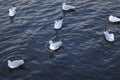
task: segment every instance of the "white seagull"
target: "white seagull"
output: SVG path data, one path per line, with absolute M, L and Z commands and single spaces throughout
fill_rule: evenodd
M 14 68 L 18 68 L 20 66 L 24 64 L 24 60 L 12 60 L 14 61 L 8 60 L 8 67 L 12 69 Z
M 75 7 L 70 5 L 68 5 L 64 2 L 63 1 L 62 8 L 64 10 L 68 10 L 75 9 Z
M 54 50 L 52 51 L 59 49 L 61 46 L 63 42 L 62 40 L 60 41 L 54 42 L 51 40 L 49 41 L 50 47 L 49 45 L 50 50 Z
M 112 22 L 120 22 L 120 18 L 118 18 L 114 16 L 110 15 L 109 17 L 109 21 Z
M 9 9 L 9 16 L 11 17 L 15 16 L 16 12 L 16 8 L 13 4 L 12 8 Z
M 110 42 L 112 42 L 116 39 L 114 39 L 114 34 L 112 33 L 107 32 L 109 31 L 104 31 L 104 35 L 106 40 Z
M 63 19 L 59 19 L 61 20 L 56 20 L 54 25 L 54 29 L 60 29 L 62 27 Z

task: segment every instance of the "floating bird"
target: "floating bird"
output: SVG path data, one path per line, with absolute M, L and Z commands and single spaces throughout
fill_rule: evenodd
M 68 10 L 75 9 L 75 7 L 70 5 L 68 5 L 64 2 L 63 1 L 62 8 L 64 10 Z
M 120 18 L 118 18 L 114 16 L 110 15 L 109 17 L 109 21 L 112 22 L 120 22 Z
M 24 60 L 12 60 L 14 61 L 8 60 L 8 67 L 12 69 L 15 68 L 17 68 L 24 64 Z
M 61 20 L 56 20 L 54 25 L 54 29 L 60 29 L 62 27 L 63 19 L 59 19 Z
M 109 33 L 106 29 L 106 31 L 104 31 L 105 39 L 110 42 L 113 42 L 114 40 L 114 34 L 113 33 Z
M 63 40 L 55 42 L 54 43 L 51 39 L 49 42 L 50 46 L 49 45 L 50 50 L 54 50 L 53 51 L 58 49 L 62 46 Z
M 9 16 L 11 17 L 15 16 L 16 12 L 16 8 L 13 4 L 12 8 L 9 9 Z

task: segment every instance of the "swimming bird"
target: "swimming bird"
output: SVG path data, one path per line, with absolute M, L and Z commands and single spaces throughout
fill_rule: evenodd
M 12 69 L 17 68 L 24 64 L 24 60 L 12 60 L 14 61 L 8 60 L 8 67 Z
M 16 12 L 16 8 L 13 4 L 12 6 L 9 10 L 9 16 L 11 17 L 15 16 Z
M 54 50 L 53 51 L 58 49 L 62 46 L 63 42 L 63 40 L 55 42 L 54 43 L 51 39 L 49 42 L 50 47 L 49 45 L 50 50 Z
M 54 25 L 54 29 L 60 29 L 62 27 L 63 19 L 59 19 L 61 20 L 56 20 Z
M 110 15 L 109 17 L 109 21 L 112 22 L 120 22 L 120 18 Z
M 63 1 L 62 8 L 64 10 L 68 10 L 75 9 L 75 7 L 70 5 L 68 5 L 64 2 Z
M 106 29 L 106 31 L 104 31 L 104 35 L 106 40 L 110 42 L 112 42 L 116 39 L 114 39 L 114 34 L 113 33 L 109 33 Z

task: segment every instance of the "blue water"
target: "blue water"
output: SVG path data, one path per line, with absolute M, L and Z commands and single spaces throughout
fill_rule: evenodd
M 72 12 L 64 14 L 61 8 L 62 3 L 64 0 L 5 0 L 0 0 L 0 57 L 0 79 L 3 80 L 120 80 L 120 24 L 113 24 L 108 21 L 108 15 L 112 15 L 120 17 L 120 0 L 66 0 L 68 4 L 76 6 L 75 12 Z M 24 59 L 25 61 L 24 67 L 12 70 L 7 67 L 7 59 L 15 60 L 13 59 Z M 51 52 L 48 47 L 49 40 L 53 40 L 55 41 L 64 39 L 63 47 L 58 50 L 54 52 Z M 103 32 L 105 27 L 111 32 L 115 34 L 115 42 L 111 43 L 107 42 L 104 38 Z M 14 3 L 17 8 L 17 13 L 14 19 L 14 23 L 10 23 L 10 20 L 8 14 L 8 10 Z M 55 31 L 53 27 L 54 25 L 54 21 L 60 17 L 64 18 L 63 28 L 61 30 Z

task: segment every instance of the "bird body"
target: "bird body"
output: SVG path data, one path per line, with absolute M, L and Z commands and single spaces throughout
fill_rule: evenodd
M 120 22 L 120 18 L 118 18 L 114 16 L 110 15 L 109 17 L 109 21 L 112 22 Z
M 104 31 L 105 39 L 110 42 L 113 42 L 114 40 L 114 34 L 107 32 L 109 31 Z
M 50 40 L 49 43 L 51 45 L 48 47 L 52 50 L 56 50 L 60 48 L 63 42 L 61 41 L 54 42 Z
M 64 10 L 68 10 L 75 9 L 75 7 L 70 5 L 68 5 L 64 2 L 63 1 L 62 8 Z
M 12 69 L 15 68 L 16 68 L 24 64 L 24 60 L 12 60 L 14 61 L 8 60 L 8 67 Z
M 56 20 L 54 25 L 54 29 L 60 29 L 62 27 L 63 19 L 59 19 L 61 20 Z
M 9 16 L 11 17 L 15 16 L 16 12 L 16 7 L 13 7 L 9 9 Z

